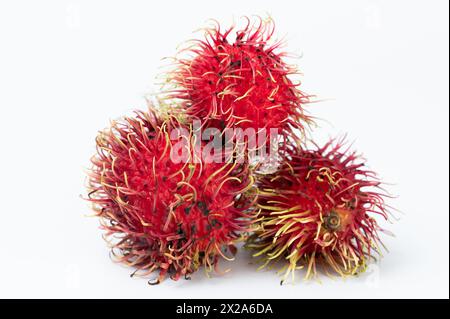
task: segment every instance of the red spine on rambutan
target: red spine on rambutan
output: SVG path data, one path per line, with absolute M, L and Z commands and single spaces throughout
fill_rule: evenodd
M 202 265 L 209 271 L 216 269 L 220 257 L 231 259 L 227 255 L 234 254 L 235 250 L 233 244 L 250 226 L 255 216 L 248 209 L 254 201 L 247 191 L 253 186 L 248 164 L 232 161 L 221 163 L 206 161 L 201 156 L 196 159 L 191 135 L 172 138 L 171 131 L 183 128 L 190 131 L 172 118 L 162 121 L 151 112 L 136 112 L 136 116 L 113 123 L 110 128 L 100 133 L 97 138 L 97 153 L 92 159 L 93 167 L 90 173 L 89 186 L 90 190 L 89 197 L 105 231 L 105 236 L 112 248 L 112 254 L 117 260 L 135 268 L 135 275 L 147 276 L 154 272 L 160 272 L 154 283 L 159 283 L 168 275 L 175 280 L 183 276 L 187 278 Z M 173 149 L 180 143 L 184 143 L 182 149 L 187 150 L 188 158 L 178 162 L 173 160 Z
M 280 136 L 292 136 L 293 129 L 303 130 L 312 120 L 304 113 L 304 105 L 309 101 L 309 97 L 298 89 L 299 85 L 291 81 L 290 76 L 298 72 L 296 68 L 283 62 L 286 53 L 279 53 L 280 42 L 273 43 L 274 24 L 271 19 L 264 21 L 260 18 L 253 25 L 247 17 L 247 25 L 240 29 L 230 28 L 222 31 L 219 24 L 211 28 L 205 29 L 205 39 L 192 42 L 191 46 L 181 52 L 187 57 L 178 57 L 175 69 L 168 77 L 168 83 L 175 87 L 169 91 L 168 98 L 180 101 L 181 109 L 189 119 L 201 119 L 206 127 L 253 129 L 257 132 L 261 129 L 277 129 Z M 232 33 L 235 33 L 235 38 L 231 42 Z
M 374 252 L 380 254 L 378 233 L 381 229 L 373 216 L 380 215 L 387 220 L 387 210 L 384 200 L 385 194 L 380 188 L 380 182 L 374 173 L 364 168 L 364 161 L 354 153 L 342 149 L 342 144 L 331 141 L 323 147 L 316 150 L 305 150 L 295 147 L 291 148 L 278 172 L 272 175 L 263 176 L 259 182 L 259 191 L 258 206 L 260 210 L 260 219 L 258 229 L 248 242 L 248 247 L 256 249 L 255 257 L 261 257 L 264 263 L 260 269 L 271 263 L 280 261 L 284 267 L 279 271 L 284 273 L 283 283 L 291 273 L 294 280 L 294 270 L 306 267 L 306 278 L 310 278 L 315 274 L 319 265 L 327 273 L 331 270 L 343 276 L 354 274 L 364 271 L 368 260 L 374 257 Z

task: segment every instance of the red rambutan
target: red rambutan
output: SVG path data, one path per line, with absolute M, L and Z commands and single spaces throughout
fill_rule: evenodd
M 234 243 L 250 226 L 255 216 L 247 210 L 255 201 L 248 191 L 253 185 L 248 164 L 233 162 L 219 163 L 207 161 L 202 157 L 197 158 L 194 151 L 192 133 L 172 118 L 164 121 L 151 112 L 136 112 L 136 116 L 113 123 L 110 128 L 100 133 L 97 138 L 97 153 L 92 159 L 93 166 L 90 173 L 89 186 L 90 190 L 89 197 L 106 233 L 105 237 L 110 243 L 113 255 L 117 260 L 135 268 L 135 275 L 147 276 L 154 272 L 160 272 L 154 283 L 159 283 L 168 275 L 175 280 L 183 276 L 187 278 L 202 265 L 209 271 L 216 269 L 220 257 L 230 259 L 227 255 L 235 253 Z M 181 160 L 174 160 L 175 148 L 181 144 L 188 157 Z M 174 139 L 171 132 L 181 129 L 187 130 L 188 136 L 180 134 Z
M 260 268 L 279 261 L 283 266 L 279 272 L 284 272 L 283 283 L 291 273 L 293 281 L 296 269 L 307 267 L 305 279 L 315 274 L 318 265 L 328 274 L 330 269 L 343 276 L 359 273 L 365 270 L 367 262 L 370 258 L 374 258 L 374 252 L 380 254 L 378 233 L 380 229 L 373 215 L 380 215 L 387 220 L 387 213 L 383 191 L 377 191 L 380 187 L 380 182 L 374 173 L 364 169 L 364 163 L 359 156 L 342 149 L 342 143 L 335 144 L 331 141 L 323 147 L 316 150 L 305 150 L 295 147 L 290 148 L 289 154 L 276 173 L 260 177 L 259 188 L 258 207 L 260 211 L 259 227 L 253 236 L 249 237 L 248 247 L 259 250 L 253 256 L 261 257 L 264 263 Z
M 176 59 L 176 67 L 168 76 L 167 82 L 174 87 L 169 90 L 168 99 L 180 101 L 181 110 L 188 119 L 200 119 L 205 127 L 212 127 L 220 129 L 229 128 L 254 129 L 255 133 L 262 129 L 276 129 L 281 137 L 292 136 L 293 129 L 304 130 L 305 125 L 310 123 L 311 119 L 304 113 L 304 106 L 310 98 L 298 89 L 299 84 L 293 83 L 288 76 L 297 73 L 296 68 L 283 62 L 286 53 L 278 53 L 280 42 L 273 43 L 274 24 L 271 18 L 264 22 L 260 17 L 254 24 L 246 17 L 246 26 L 235 31 L 236 36 L 233 42 L 229 39 L 235 27 L 222 31 L 219 23 L 213 27 L 205 29 L 205 39 L 193 41 L 191 46 L 180 52 L 187 55 Z

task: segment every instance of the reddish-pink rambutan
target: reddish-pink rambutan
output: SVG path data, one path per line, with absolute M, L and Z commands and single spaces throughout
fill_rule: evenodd
M 154 272 L 159 274 L 153 283 L 160 283 L 167 275 L 176 280 L 183 276 L 187 278 L 201 266 L 210 271 L 217 268 L 220 257 L 230 259 L 229 255 L 235 252 L 234 243 L 250 226 L 255 216 L 247 209 L 254 203 L 248 191 L 253 185 L 253 180 L 249 173 L 248 163 L 238 163 L 232 160 L 225 163 L 211 162 L 195 155 L 191 134 L 188 127 L 184 127 L 172 118 L 163 121 L 151 112 L 136 112 L 136 116 L 112 123 L 111 127 L 101 132 L 97 138 L 97 153 L 92 159 L 93 166 L 90 173 L 89 186 L 90 190 L 89 197 L 105 231 L 105 236 L 112 248 L 112 254 L 117 260 L 135 268 L 135 275 L 147 276 Z M 181 144 L 188 157 L 181 160 L 174 160 L 176 146 Z M 183 128 L 189 132 L 187 136 L 181 134 L 173 139 L 172 132 Z
M 256 132 L 261 129 L 277 129 L 280 136 L 291 136 L 294 129 L 302 131 L 312 120 L 304 113 L 304 107 L 310 98 L 299 89 L 299 83 L 294 83 L 289 77 L 297 72 L 296 68 L 284 62 L 285 53 L 279 53 L 280 42 L 273 42 L 274 24 L 271 19 L 264 21 L 260 18 L 254 24 L 246 17 L 247 25 L 237 30 L 234 26 L 223 31 L 218 23 L 213 27 L 205 29 L 205 39 L 193 41 L 191 46 L 181 52 L 184 57 L 178 57 L 174 71 L 168 75 L 168 83 L 175 87 L 169 91 L 168 98 L 180 101 L 181 109 L 190 120 L 198 119 L 204 122 L 205 127 L 223 128 L 252 128 Z
M 258 250 L 253 256 L 261 257 L 264 262 L 261 269 L 273 262 L 280 262 L 283 266 L 280 271 L 284 273 L 283 282 L 291 273 L 293 278 L 296 269 L 306 267 L 306 279 L 315 274 L 318 266 L 328 273 L 330 269 L 343 276 L 354 274 L 364 271 L 368 260 L 380 253 L 378 231 L 381 230 L 373 216 L 379 215 L 387 220 L 387 211 L 383 192 L 380 188 L 380 182 L 374 173 L 365 169 L 363 160 L 354 153 L 342 149 L 342 144 L 331 141 L 323 147 L 316 150 L 303 150 L 293 146 L 276 174 L 261 177 L 259 184 L 259 196 L 257 205 L 260 210 L 260 219 L 258 229 L 248 242 L 248 246 Z

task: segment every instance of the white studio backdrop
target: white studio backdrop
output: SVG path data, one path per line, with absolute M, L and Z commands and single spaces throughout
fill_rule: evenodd
M 0 160 L 1 232 L 0 297 L 151 298 L 412 298 L 449 298 L 449 232 L 448 1 L 377 1 L 373 0 L 343 1 L 93 1 L 67 0 L 21 1 L 0 2 L 0 104 L 2 149 Z M 147 286 L 145 279 L 129 278 L 131 270 L 111 262 L 96 219 L 85 216 L 90 214 L 89 205 L 79 197 L 84 193 L 85 172 L 95 151 L 94 137 L 108 122 L 137 108 L 146 108 L 145 95 L 158 90 L 155 78 L 167 63 L 161 58 L 174 55 L 178 44 L 197 35 L 191 32 L 203 26 L 210 17 L 228 25 L 241 16 L 270 14 L 276 22 L 278 36 L 286 39 L 286 50 L 302 56 L 296 62 L 302 72 L 303 91 L 316 95 L 322 101 L 308 106 L 310 113 L 321 119 L 313 135 L 321 144 L 330 136 L 341 136 L 347 133 L 353 147 L 364 154 L 370 167 L 391 185 L 387 188 L 399 198 L 388 202 L 403 212 L 396 223 L 385 226 L 397 236 L 383 240 L 390 250 L 380 262 L 371 266 L 366 274 L 344 280 L 321 277 L 322 282 L 298 282 L 294 285 L 279 286 L 279 276 L 270 271 L 256 272 L 248 252 L 241 250 L 235 263 L 222 262 L 222 268 L 232 268 L 228 275 L 208 279 L 201 270 L 191 281 L 166 282 L 156 287 Z

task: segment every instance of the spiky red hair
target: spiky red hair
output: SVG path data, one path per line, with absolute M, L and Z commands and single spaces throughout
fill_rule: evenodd
M 223 31 L 218 23 L 213 27 L 205 29 L 205 36 L 203 40 L 194 41 L 190 47 L 182 52 L 186 54 L 184 58 L 178 58 L 175 70 L 169 75 L 168 82 L 176 87 L 169 91 L 169 98 L 181 100 L 182 111 L 190 118 L 201 119 L 206 127 L 225 128 L 253 128 L 257 133 L 260 128 L 277 129 L 280 136 L 291 136 L 293 129 L 303 130 L 311 120 L 304 112 L 304 106 L 310 98 L 299 89 L 299 84 L 293 83 L 289 77 L 298 70 L 282 61 L 286 53 L 279 53 L 280 42 L 273 43 L 274 24 L 271 18 L 264 22 L 260 17 L 254 24 L 246 17 L 247 24 L 241 29 L 230 28 Z M 229 38 L 235 29 L 235 38 L 231 42 Z
M 310 278 L 316 271 L 316 265 L 322 266 L 326 272 L 331 269 L 343 276 L 363 271 L 366 266 L 366 262 L 375 252 L 379 252 L 379 240 L 378 233 L 380 229 L 373 215 L 380 215 L 387 220 L 387 214 L 383 192 L 377 190 L 381 184 L 374 173 L 364 168 L 364 162 L 354 153 L 342 149 L 341 143 L 335 144 L 331 141 L 323 147 L 316 150 L 303 150 L 297 147 L 292 148 L 277 173 L 260 178 L 258 205 L 261 211 L 259 228 L 249 241 L 248 246 L 258 250 L 254 257 L 261 256 L 264 262 L 263 268 L 271 262 L 281 261 L 284 266 L 281 270 L 285 274 L 282 282 L 297 269 L 307 267 L 306 278 Z
M 136 112 L 136 116 L 112 124 L 111 128 L 101 132 L 97 138 L 97 153 L 92 159 L 93 166 L 90 176 L 90 189 L 89 198 L 102 222 L 102 227 L 106 232 L 105 236 L 111 245 L 113 254 L 118 260 L 135 268 L 138 275 L 145 276 L 158 271 L 159 275 L 153 283 L 158 283 L 168 275 L 175 280 L 183 276 L 187 277 L 203 265 L 208 271 L 217 267 L 219 256 L 226 258 L 227 250 L 233 253 L 235 249 L 233 245 L 243 231 L 247 231 L 254 216 L 246 210 L 253 202 L 245 193 L 254 184 L 247 163 L 207 163 L 200 157 L 194 161 L 191 136 L 181 136 L 175 139 L 170 138 L 171 131 L 182 126 L 172 118 L 165 121 L 160 120 L 151 112 Z M 188 151 L 189 161 L 177 163 L 173 161 L 171 151 L 175 144 L 181 142 Z

